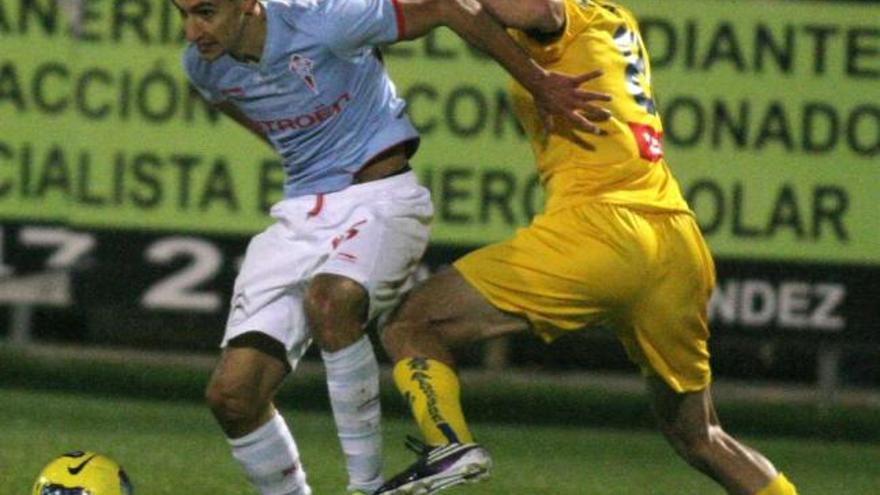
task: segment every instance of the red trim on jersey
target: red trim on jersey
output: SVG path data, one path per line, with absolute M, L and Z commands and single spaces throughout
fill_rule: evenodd
M 397 40 L 400 40 L 404 34 L 405 30 L 405 21 L 402 8 L 398 0 L 391 0 L 393 5 L 396 16 L 396 21 L 398 32 Z
M 307 213 L 307 217 L 313 217 L 319 214 L 323 207 L 324 203 L 324 194 L 319 192 L 316 196 L 315 206 L 309 211 Z

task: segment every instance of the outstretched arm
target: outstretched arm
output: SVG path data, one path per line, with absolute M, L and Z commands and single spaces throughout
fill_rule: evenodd
M 552 34 L 561 32 L 565 25 L 565 7 L 562 0 L 479 0 L 488 11 L 504 26 L 532 33 Z
M 542 113 L 562 116 L 584 131 L 600 134 L 601 130 L 594 122 L 607 119 L 607 111 L 596 106 L 594 102 L 611 100 L 608 95 L 579 89 L 582 84 L 601 75 L 598 71 L 573 76 L 547 71 L 527 55 L 508 34 L 492 13 L 478 0 L 397 0 L 403 16 L 403 28 L 400 39 L 414 39 L 422 36 L 439 25 L 446 25 L 468 42 L 487 53 L 497 61 L 521 84 L 532 94 Z M 514 27 L 525 27 L 525 22 L 541 17 L 541 15 L 508 13 L 515 7 L 502 5 L 506 0 L 485 0 L 492 8 L 503 12 L 498 18 Z M 539 2 L 549 3 L 555 0 L 527 0 L 522 3 L 534 3 L 541 12 Z

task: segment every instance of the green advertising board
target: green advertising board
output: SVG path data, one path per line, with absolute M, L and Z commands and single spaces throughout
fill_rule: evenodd
M 633 0 L 625 3 L 637 13 L 654 63 L 654 84 L 665 126 L 666 155 L 718 257 L 880 265 L 880 221 L 874 210 L 880 195 L 880 6 L 815 2 L 753 0 Z M 188 87 L 180 65 L 180 21 L 170 0 L 4 0 L 0 6 L 0 216 L 3 222 L 67 222 L 77 228 L 247 235 L 267 226 L 266 206 L 279 199 L 282 174 L 274 153 L 266 145 L 207 108 Z M 386 48 L 386 63 L 424 139 L 413 164 L 434 195 L 437 213 L 433 234 L 435 242 L 450 245 L 477 245 L 503 239 L 540 209 L 542 198 L 533 170 L 531 153 L 512 113 L 504 73 L 449 32 L 441 29 L 424 39 Z

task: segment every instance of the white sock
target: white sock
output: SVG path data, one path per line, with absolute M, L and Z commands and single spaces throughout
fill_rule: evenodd
M 326 370 L 329 395 L 343 452 L 345 456 L 349 478 L 348 490 L 360 489 L 370 493 L 382 485 L 382 460 L 381 413 L 379 397 L 379 368 L 370 339 L 365 335 L 355 343 L 339 351 L 333 352 L 321 352 Z
M 231 447 L 233 456 L 243 468 L 248 478 L 262 495 L 311 495 L 311 488 L 307 485 L 305 472 L 300 462 L 298 449 L 290 431 L 280 413 L 276 412 L 272 419 L 254 431 L 242 437 L 228 440 Z

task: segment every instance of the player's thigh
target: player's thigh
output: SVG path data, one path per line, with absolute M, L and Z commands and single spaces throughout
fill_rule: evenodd
M 249 342 L 277 342 L 285 353 L 289 369 L 294 369 L 312 341 L 303 306 L 304 284 L 310 274 L 305 267 L 316 263 L 321 254 L 308 239 L 302 239 L 289 235 L 279 222 L 253 238 L 248 248 L 242 268 L 237 276 L 221 348 L 228 349 L 231 342 L 244 338 Z M 254 337 L 254 333 L 264 337 Z
M 646 278 L 644 289 L 616 326 L 617 332 L 631 359 L 641 367 L 644 374 L 658 376 L 673 390 L 680 393 L 704 390 L 711 380 L 708 345 L 709 332 L 707 306 L 714 282 L 714 268 L 708 251 L 692 218 L 684 215 L 653 218 L 658 234 L 658 252 L 663 254 L 652 265 L 650 277 Z
M 316 274 L 340 276 L 358 283 L 364 290 L 368 299 L 366 319 L 373 320 L 397 305 L 401 297 L 411 286 L 410 278 L 416 269 L 428 242 L 433 211 L 429 191 L 417 183 L 414 174 L 409 173 L 372 182 L 352 186 L 339 193 L 342 198 L 336 222 L 340 227 L 334 238 L 328 259 L 316 270 Z M 330 195 L 328 201 L 331 207 L 335 196 Z
M 522 317 L 505 312 L 495 307 L 461 275 L 457 269 L 450 268 L 437 273 L 415 288 L 390 320 L 386 333 L 393 341 L 395 332 L 427 332 L 426 338 L 437 339 L 449 347 L 457 347 L 476 341 L 497 337 L 528 329 L 528 321 Z M 419 335 L 411 335 L 407 337 L 417 339 Z
M 467 281 L 486 298 L 493 307 L 528 320 L 538 336 L 549 342 L 564 334 L 605 322 L 641 288 L 646 255 L 638 224 L 622 217 L 626 212 L 612 205 L 591 204 L 538 216 L 529 227 L 518 230 L 514 238 L 476 250 L 454 263 Z
M 234 285 L 226 331 L 220 346 L 225 347 L 228 341 L 246 332 L 261 331 L 283 343 L 287 349 L 295 346 L 305 335 L 291 335 L 290 329 L 304 326 L 304 317 L 302 309 L 303 287 L 311 275 L 310 268 L 319 263 L 324 251 L 304 227 L 301 234 L 286 227 L 283 216 L 279 212 L 276 217 L 278 221 L 251 239 Z

